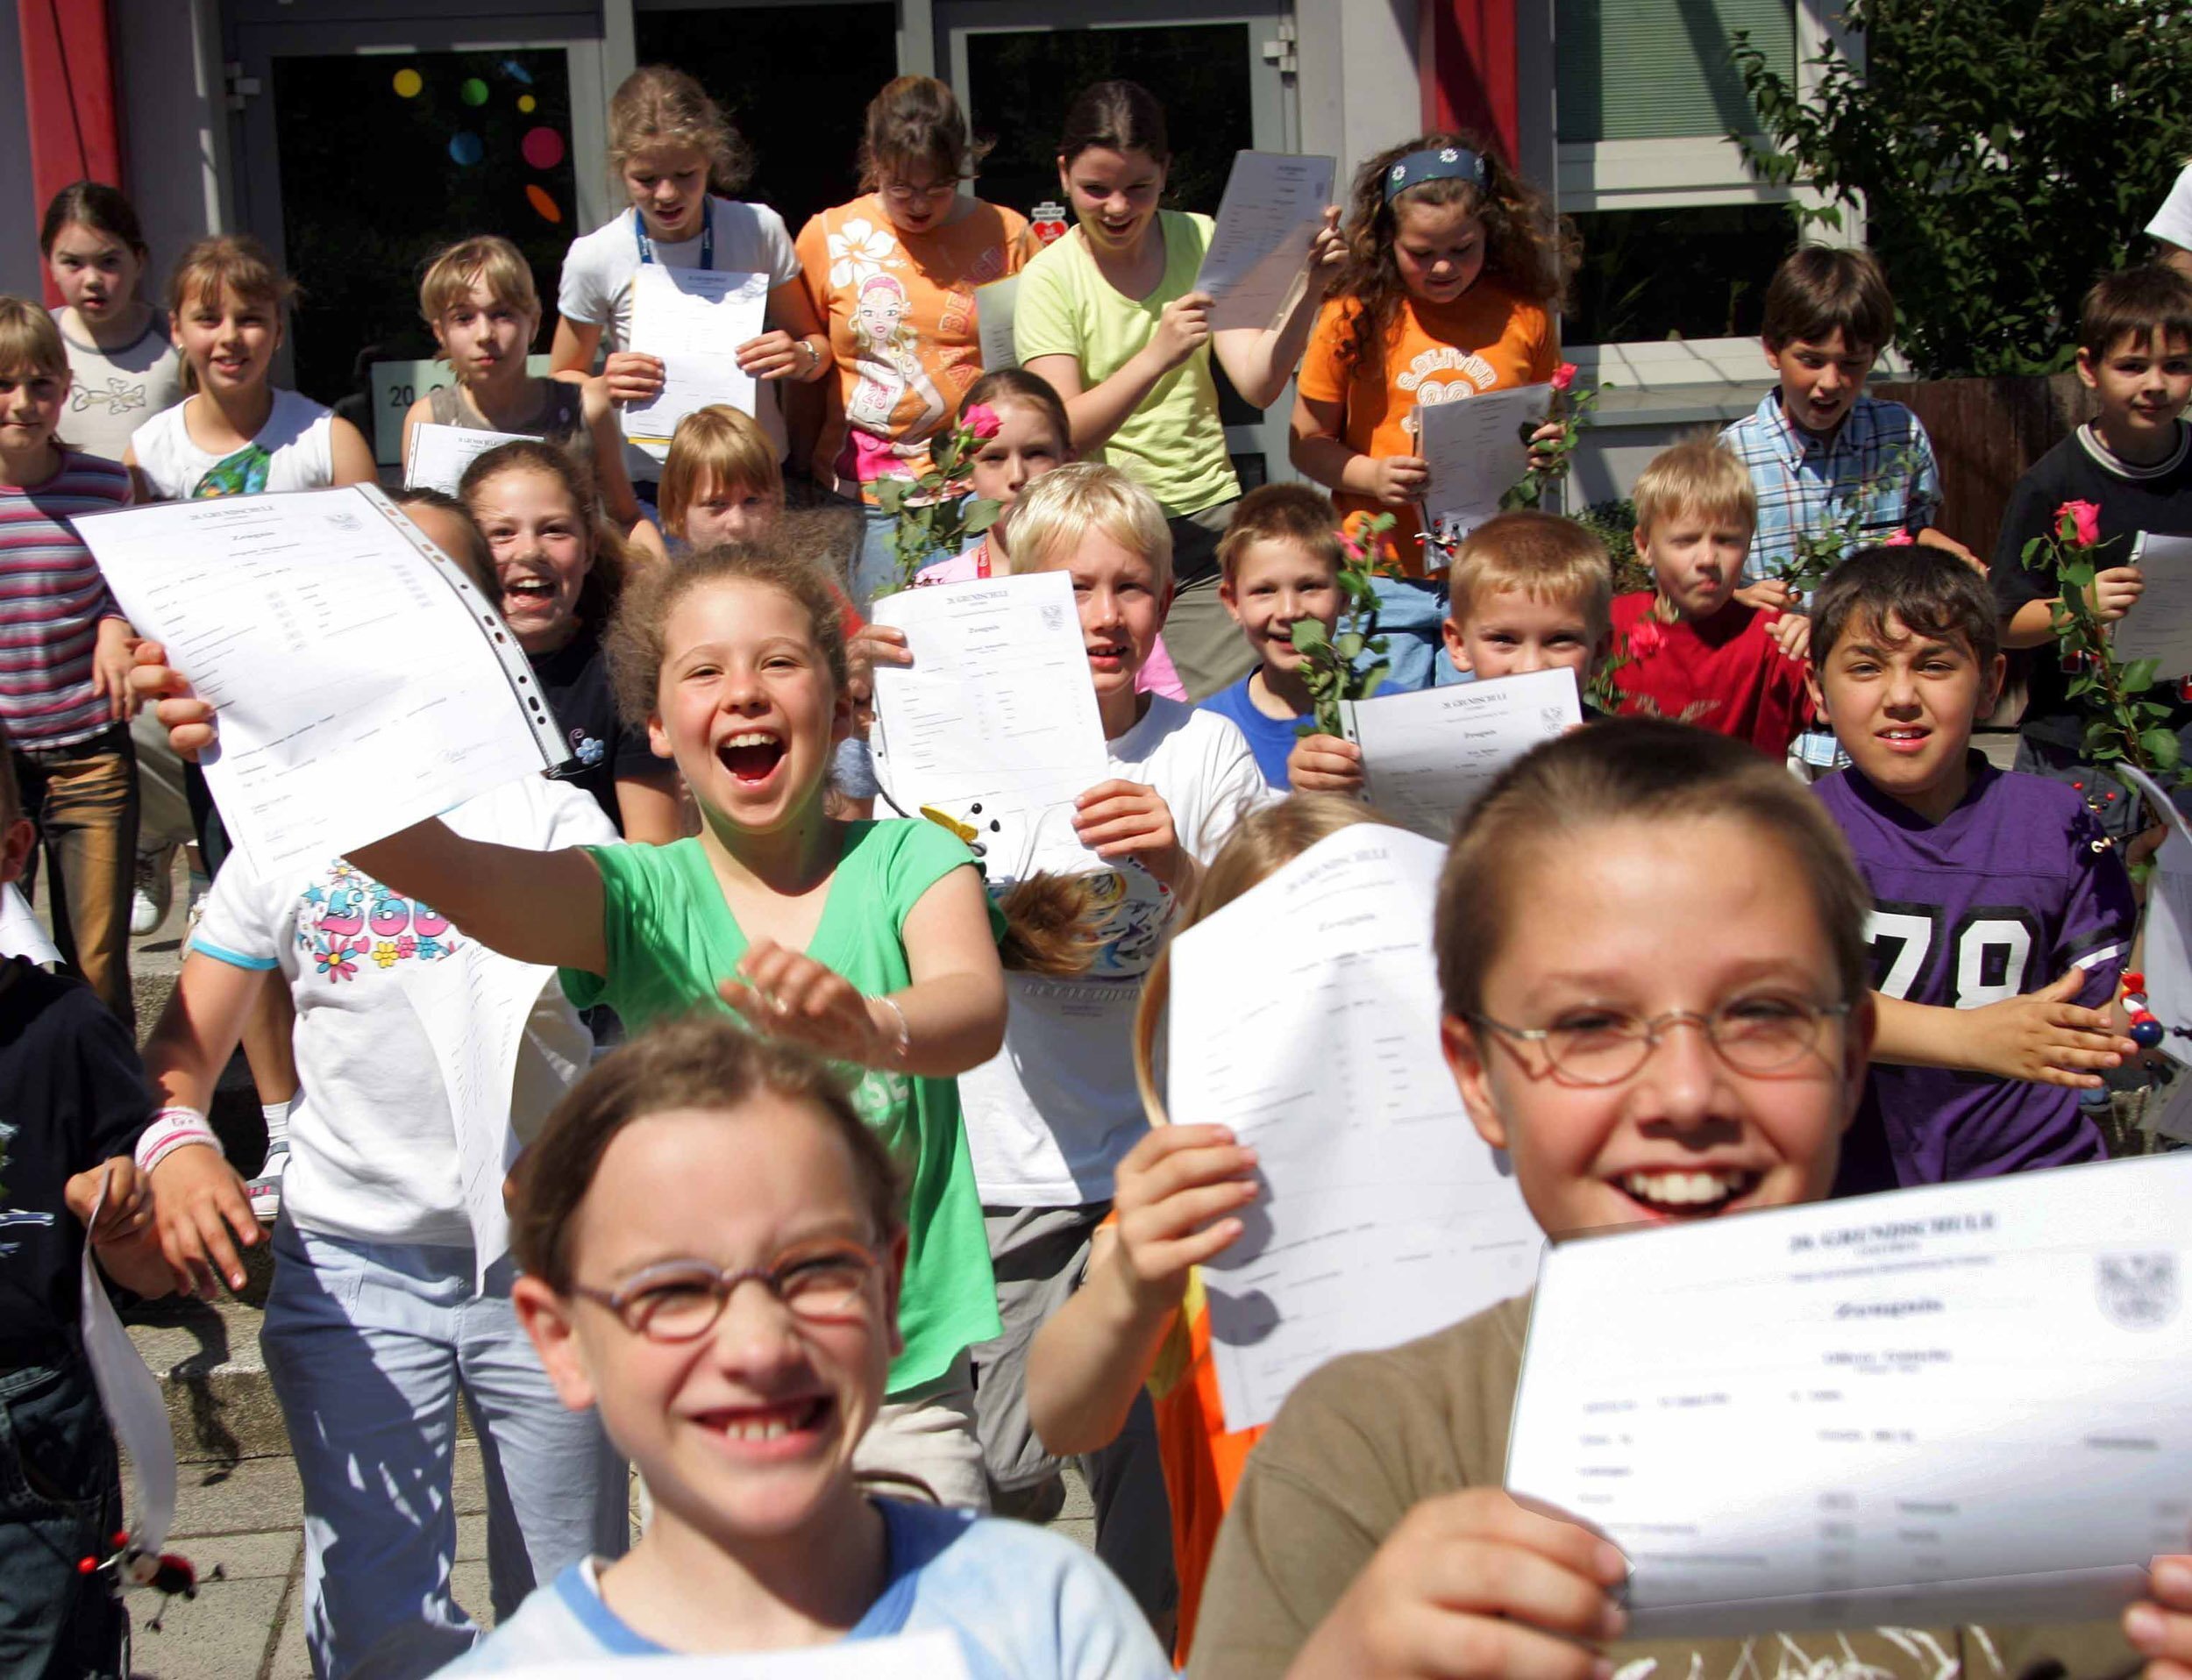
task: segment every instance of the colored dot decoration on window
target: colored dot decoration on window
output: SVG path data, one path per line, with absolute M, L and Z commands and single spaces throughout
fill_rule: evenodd
M 528 184 L 525 190 L 527 198 L 532 209 L 544 220 L 552 225 L 559 224 L 562 217 L 560 210 L 552 194 L 537 184 Z
M 448 149 L 452 160 L 462 167 L 471 167 L 481 161 L 485 153 L 485 146 L 480 136 L 469 131 L 461 131 L 451 138 Z
M 529 93 L 520 96 L 516 103 L 520 113 L 531 113 L 537 109 L 537 102 L 534 96 Z
M 475 77 L 467 79 L 459 85 L 459 96 L 466 104 L 476 107 L 485 104 L 490 96 L 490 91 L 487 83 L 480 78 Z
M 533 78 L 531 74 L 523 64 L 515 58 L 506 58 L 500 61 L 499 68 L 503 73 L 523 84 L 529 86 L 532 85 Z
M 562 137 L 555 129 L 537 125 L 526 132 L 521 142 L 521 153 L 526 162 L 534 168 L 544 172 L 556 167 L 565 157 L 565 144 Z
M 398 96 L 406 99 L 416 97 L 423 90 L 423 80 L 417 69 L 407 68 L 397 71 L 393 78 L 393 89 Z

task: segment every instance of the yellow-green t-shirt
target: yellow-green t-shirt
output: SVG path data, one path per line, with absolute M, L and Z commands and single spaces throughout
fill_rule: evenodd
M 856 1107 L 897 1156 L 907 1177 L 908 1253 L 899 1318 L 905 1347 L 888 1373 L 889 1392 L 900 1393 L 943 1374 L 959 1350 L 1001 1333 L 985 1229 L 954 1080 L 868 1069 L 852 1092 Z M 748 946 L 696 838 L 665 845 L 589 847 L 603 881 L 606 977 L 566 968 L 561 974 L 565 992 L 579 1008 L 607 1002 L 633 1032 L 698 1007 L 723 1008 L 715 986 L 733 975 Z M 927 889 L 955 868 L 972 866 L 972 856 L 957 838 L 929 821 L 852 822 L 807 954 L 843 976 L 865 996 L 885 995 L 911 984 L 902 936 L 906 918 Z
M 1107 380 L 1149 343 L 1166 304 L 1191 291 L 1214 225 L 1210 217 L 1165 210 L 1158 212 L 1166 259 L 1163 277 L 1154 291 L 1138 301 L 1123 296 L 1100 273 L 1078 226 L 1043 251 L 1023 271 L 1016 295 L 1014 324 L 1016 352 L 1022 364 L 1050 353 L 1071 355 L 1078 361 L 1085 390 Z M 1150 492 L 1169 516 L 1197 512 L 1233 499 L 1240 490 L 1227 450 L 1207 341 L 1185 362 L 1164 375 L 1100 449 L 1083 452 L 1084 458 L 1115 465 Z

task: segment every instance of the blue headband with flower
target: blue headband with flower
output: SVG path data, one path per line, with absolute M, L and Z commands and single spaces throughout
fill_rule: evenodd
M 1482 155 L 1468 148 L 1450 146 L 1414 152 L 1405 156 L 1388 168 L 1384 183 L 1384 201 L 1389 204 L 1399 192 L 1433 180 L 1451 178 L 1467 180 L 1484 189 L 1488 183 L 1488 163 Z

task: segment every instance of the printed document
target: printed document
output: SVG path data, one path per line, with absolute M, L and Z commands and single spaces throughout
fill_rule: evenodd
M 1412 412 L 1418 429 L 1418 452 L 1429 466 L 1429 479 L 1423 502 L 1427 526 L 1449 545 L 1497 515 L 1502 495 L 1525 475 L 1527 435 L 1548 415 L 1553 394 L 1549 383 L 1539 383 L 1416 407 Z
M 673 267 L 649 262 L 635 271 L 630 350 L 659 358 L 665 364 L 665 385 L 651 401 L 623 409 L 623 428 L 627 440 L 663 459 L 680 420 L 701 408 L 721 403 L 752 416 L 757 404 L 756 380 L 737 366 L 737 348 L 763 333 L 769 280 L 766 274 Z
M 432 489 L 455 496 L 465 472 L 477 457 L 509 442 L 536 441 L 527 436 L 423 422 L 413 427 L 410 451 L 406 462 L 404 481 L 407 488 Z
M 1238 151 L 1194 287 L 1213 298 L 1208 318 L 1213 330 L 1273 328 L 1308 282 L 1304 265 L 1333 193 L 1336 164 L 1332 157 Z
M 1562 668 L 1350 701 L 1342 711 L 1348 736 L 1362 748 L 1367 797 L 1377 809 L 1441 844 L 1450 838 L 1455 823 L 1511 761 L 1581 723 L 1581 708 L 1574 672 Z
M 2140 534 L 2132 560 L 2143 575 L 2145 588 L 2128 613 L 2115 623 L 2110 637 L 2113 654 L 2121 663 L 2150 658 L 2157 660 L 2157 676 L 2169 681 L 2192 674 L 2192 537 Z

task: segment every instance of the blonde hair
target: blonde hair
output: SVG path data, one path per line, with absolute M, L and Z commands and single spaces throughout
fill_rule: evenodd
M 1449 616 L 1457 626 L 1465 626 L 1472 612 L 1491 594 L 1520 590 L 1537 601 L 1571 605 L 1583 615 L 1594 642 L 1609 630 L 1612 587 L 1612 564 L 1605 545 L 1593 532 L 1576 521 L 1532 509 L 1519 509 L 1499 515 L 1470 532 L 1455 554 L 1449 578 Z
M 755 420 L 734 408 L 718 403 L 688 413 L 676 426 L 658 486 L 658 504 L 664 530 L 682 539 L 687 513 L 694 501 L 710 484 L 727 490 L 737 486 L 784 502 L 784 480 L 774 445 Z
M 712 98 L 692 75 L 667 66 L 651 65 L 638 68 L 620 84 L 610 102 L 608 129 L 608 157 L 613 172 L 620 175 L 633 158 L 641 153 L 673 148 L 694 150 L 706 158 L 710 191 L 733 197 L 749 179 L 753 163 L 750 148 Z
M 1033 481 L 1012 507 L 1011 546 L 1015 573 L 1042 569 L 1056 553 L 1070 556 L 1092 528 L 1149 561 L 1157 573 L 1160 589 L 1171 587 L 1172 540 L 1163 509 L 1149 493 L 1116 467 L 1094 462 L 1064 464 Z
M 70 374 L 66 346 L 54 319 L 38 303 L 13 295 L 0 295 L 0 370 L 11 374 L 25 369 L 67 381 Z
M 1711 438 L 1696 438 L 1675 445 L 1654 458 L 1639 477 L 1632 492 L 1637 530 L 1648 537 L 1657 521 L 1691 511 L 1754 530 L 1757 502 L 1748 470 L 1736 455 Z
M 431 260 L 422 276 L 419 296 L 421 317 L 431 326 L 438 325 L 447 313 L 466 300 L 474 285 L 484 285 L 494 300 L 538 320 L 543 310 L 530 266 L 514 243 L 497 236 L 474 236 L 445 248 Z
M 1146 975 L 1133 1027 L 1132 1049 L 1135 1078 L 1146 1113 L 1152 1124 L 1170 1123 L 1156 1085 L 1153 1074 L 1155 1033 L 1169 1001 L 1170 953 L 1178 934 L 1235 900 L 1316 844 L 1353 825 L 1385 825 L 1389 820 L 1361 801 L 1329 794 L 1299 793 L 1243 814 L 1203 871 L 1165 945 Z

